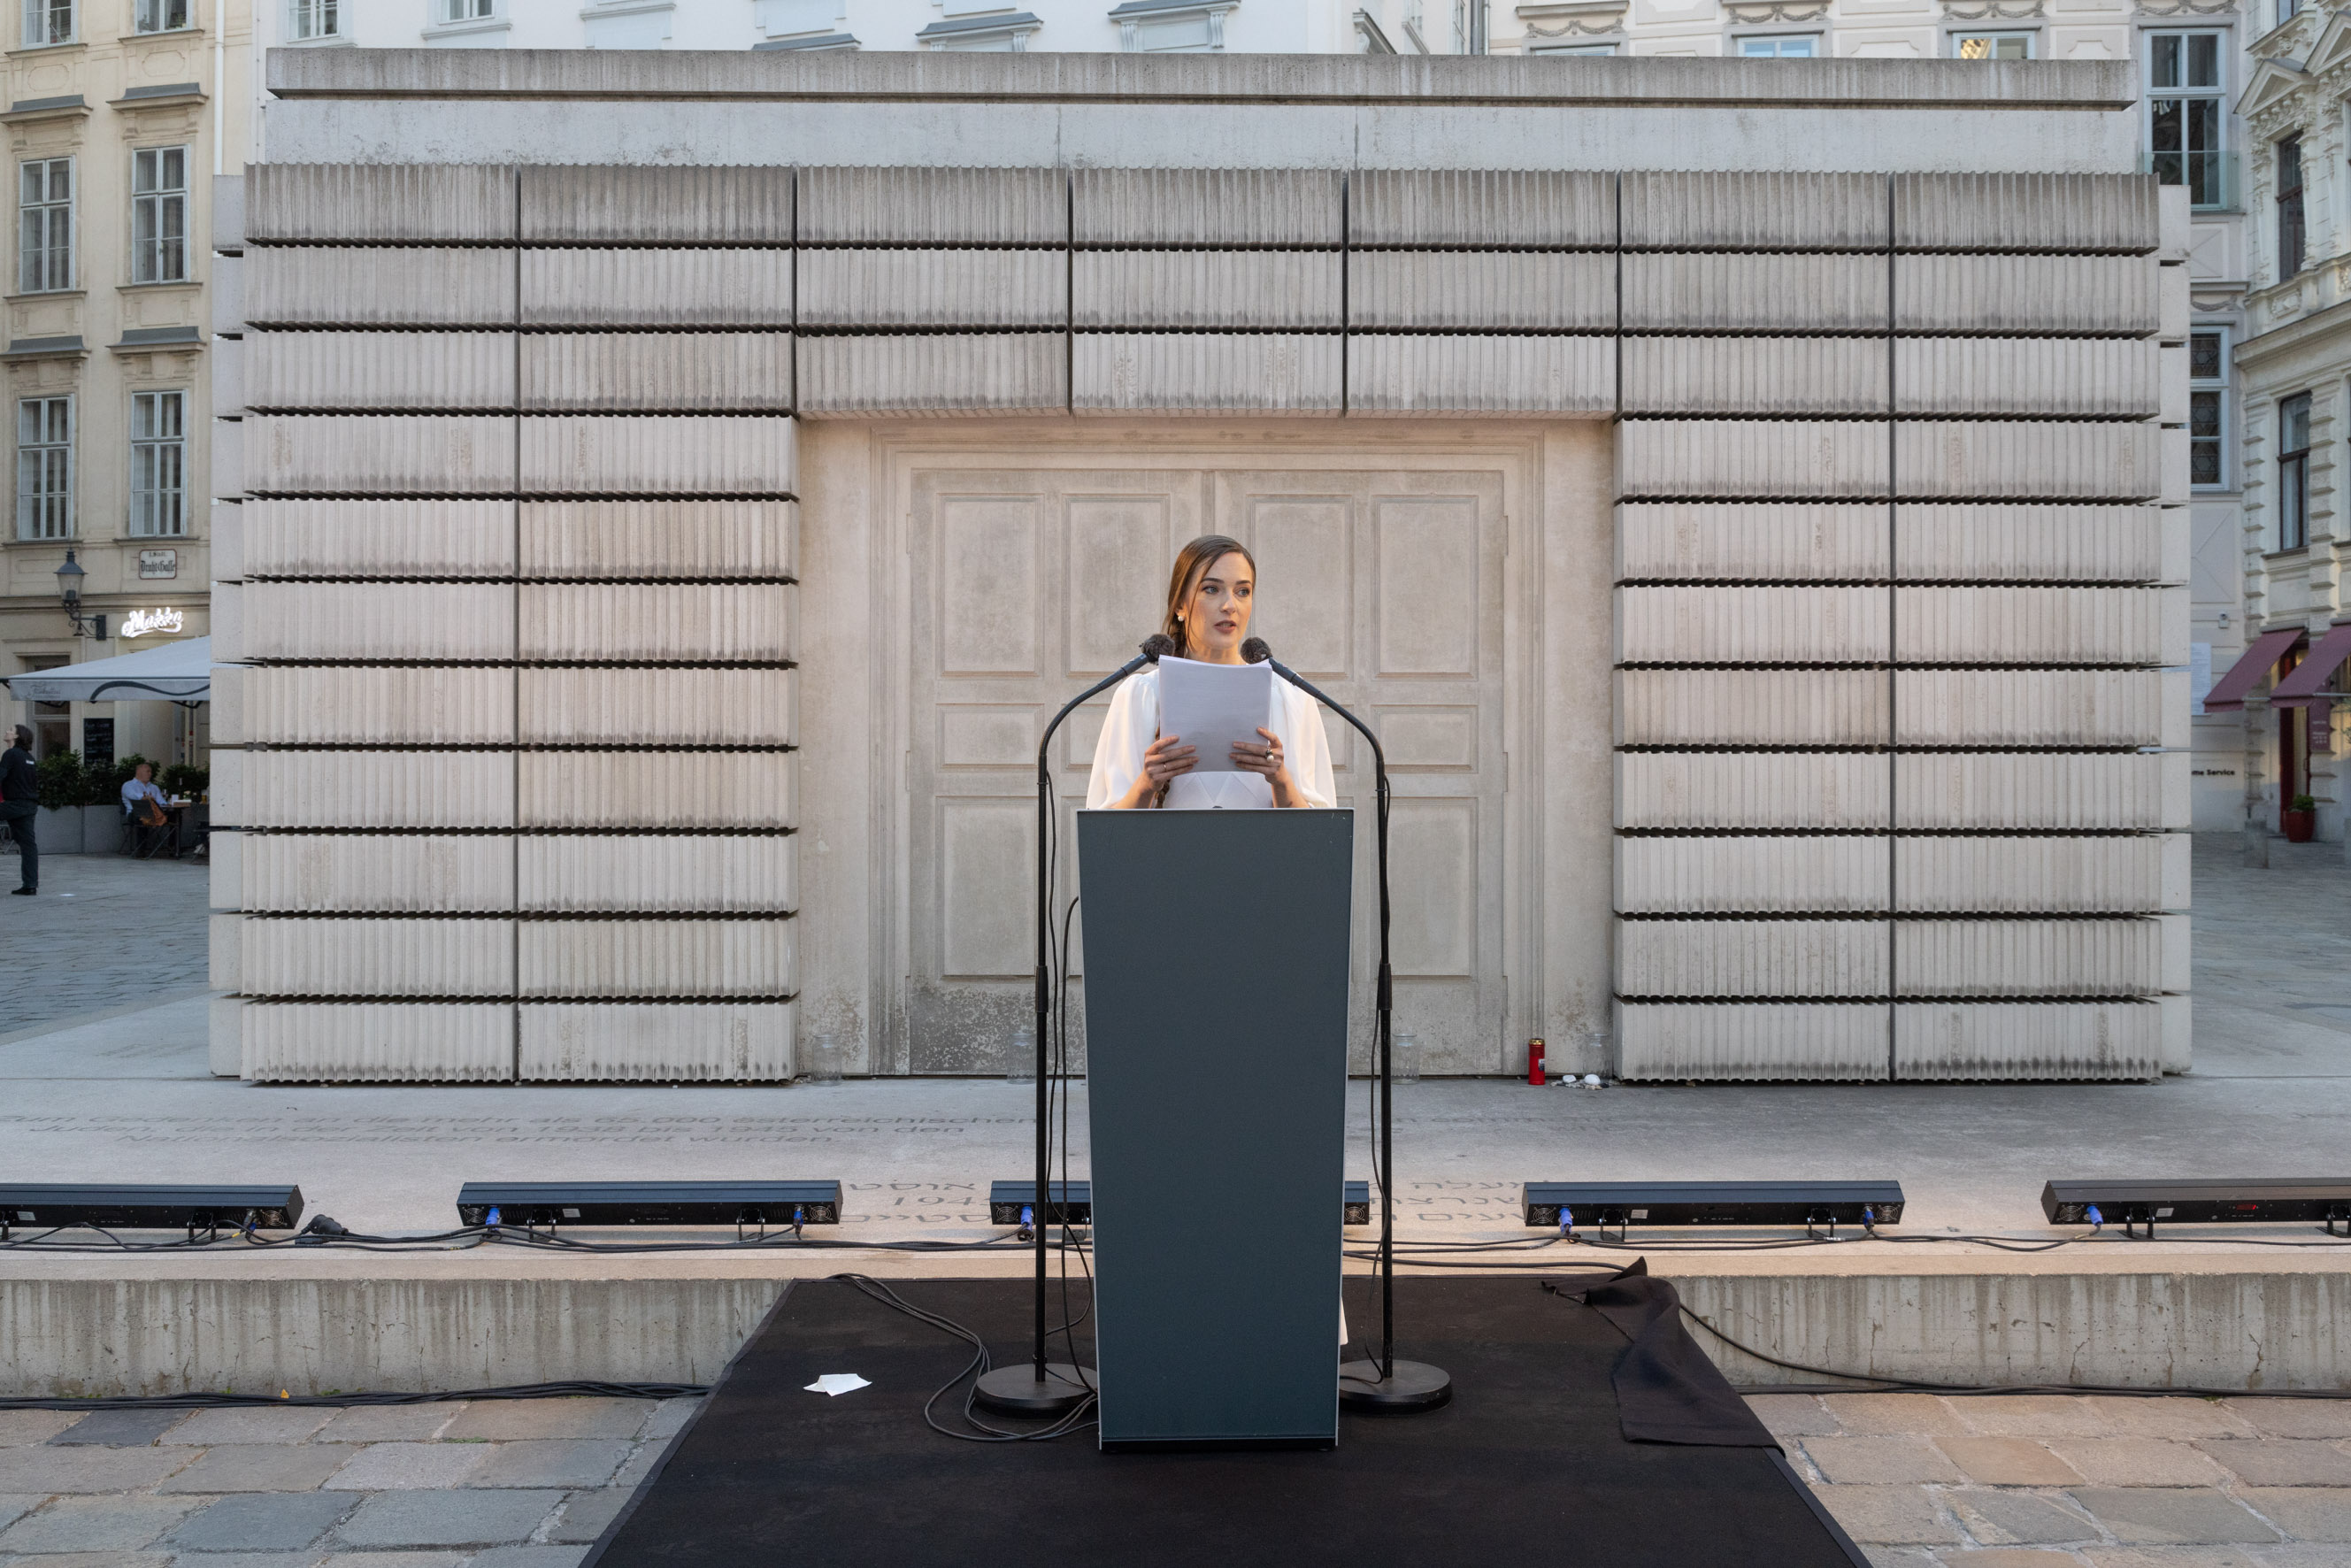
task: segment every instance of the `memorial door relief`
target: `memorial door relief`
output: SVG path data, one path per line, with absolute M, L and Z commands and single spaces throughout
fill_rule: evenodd
M 908 712 L 902 936 L 906 980 L 903 1061 L 913 1073 L 1001 1072 L 1014 1030 L 1031 1021 L 1036 738 L 1058 705 L 1123 664 L 1157 626 L 1174 551 L 1196 534 L 1223 531 L 1247 543 L 1258 559 L 1261 602 L 1252 626 L 1286 663 L 1373 723 L 1390 756 L 1396 1028 L 1418 1035 L 1426 1071 L 1490 1072 L 1509 1067 L 1505 931 L 1505 461 L 1452 458 L 1449 465 L 1404 467 L 1367 453 L 1302 455 L 1281 468 L 1201 462 L 1039 467 L 908 452 L 900 478 L 907 506 Z M 1370 751 L 1340 719 L 1329 718 L 1340 803 L 1361 811 L 1354 944 L 1360 983 L 1352 1040 L 1356 1071 L 1369 1065 L 1369 988 L 1376 957 Z M 1072 715 L 1052 749 L 1061 852 L 1056 919 L 1076 887 L 1071 813 L 1081 805 L 1107 695 Z M 1069 998 L 1073 1062 L 1082 1062 L 1082 952 L 1076 954 Z M 1202 870 L 1230 881 L 1236 898 L 1280 899 L 1241 866 Z

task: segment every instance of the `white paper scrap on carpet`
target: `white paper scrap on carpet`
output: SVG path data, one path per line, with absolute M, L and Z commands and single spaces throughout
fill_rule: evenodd
M 832 1397 L 871 1385 L 870 1381 L 856 1374 L 823 1374 L 813 1383 L 806 1386 L 806 1391 L 821 1393 Z

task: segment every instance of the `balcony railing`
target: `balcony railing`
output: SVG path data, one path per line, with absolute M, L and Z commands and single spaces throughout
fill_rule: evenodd
M 2241 207 L 2241 156 L 2232 151 L 2185 152 L 2163 152 L 2141 153 L 2139 172 L 2155 173 L 2162 184 L 2185 184 L 2189 190 L 2191 210 L 2234 210 Z

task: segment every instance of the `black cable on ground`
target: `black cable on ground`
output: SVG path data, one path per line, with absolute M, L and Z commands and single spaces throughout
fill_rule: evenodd
M 956 1375 L 932 1394 L 922 1407 L 925 1422 L 937 1434 L 958 1440 L 985 1443 L 1050 1441 L 1096 1423 L 1097 1398 L 1091 1394 L 1067 1415 L 1031 1431 L 1010 1431 L 990 1426 L 977 1417 L 975 1407 L 977 1379 L 994 1367 L 985 1338 L 965 1325 L 907 1301 L 883 1282 L 863 1275 L 841 1273 L 828 1278 L 848 1284 L 870 1299 L 954 1337 L 973 1348 L 973 1357 Z M 959 1385 L 966 1385 L 962 1415 L 967 1428 L 959 1430 L 941 1423 L 935 1413 L 935 1406 Z
M 0 1410 L 47 1410 L 91 1412 L 118 1409 L 195 1409 L 266 1406 L 375 1406 L 462 1401 L 513 1400 L 554 1397 L 601 1397 L 653 1400 L 705 1396 L 710 1392 L 708 1385 L 657 1383 L 633 1384 L 577 1381 L 434 1392 L 356 1392 L 299 1396 L 200 1392 L 166 1396 L 128 1396 L 91 1397 L 0 1396 Z

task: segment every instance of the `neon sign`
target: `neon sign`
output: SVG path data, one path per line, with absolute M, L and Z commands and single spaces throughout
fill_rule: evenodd
M 127 639 L 155 632 L 179 633 L 183 628 L 183 614 L 180 609 L 166 608 L 152 610 L 133 610 L 127 612 L 121 625 L 120 635 Z

